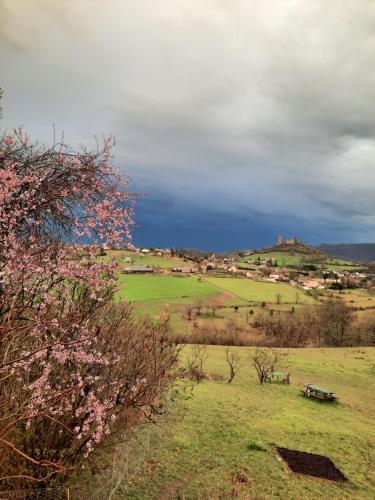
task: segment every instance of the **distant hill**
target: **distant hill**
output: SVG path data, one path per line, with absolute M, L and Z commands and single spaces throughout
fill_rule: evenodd
M 293 267 L 304 264 L 312 264 L 320 266 L 328 266 L 328 269 L 335 270 L 340 270 L 343 266 L 347 270 L 360 267 L 362 265 L 367 268 L 369 263 L 373 261 L 375 266 L 375 244 L 373 245 L 374 256 L 367 259 L 363 258 L 354 258 L 352 254 L 329 252 L 330 247 L 344 247 L 352 245 L 322 245 L 313 247 L 297 240 L 294 242 L 282 242 L 278 244 L 255 251 L 250 255 L 258 255 L 261 259 L 268 258 L 272 258 L 283 265 L 289 267 Z
M 367 243 L 365 244 L 323 244 L 315 247 L 320 251 L 329 255 L 335 258 L 348 260 L 358 262 L 371 262 L 375 261 L 375 243 Z
M 261 253 L 278 252 L 285 252 L 291 254 L 296 253 L 300 254 L 304 254 L 319 259 L 325 259 L 328 255 L 324 255 L 324 251 L 319 249 L 318 247 L 313 247 L 306 244 L 298 241 L 292 244 L 285 242 L 258 250 L 251 252 L 255 254 L 261 252 Z

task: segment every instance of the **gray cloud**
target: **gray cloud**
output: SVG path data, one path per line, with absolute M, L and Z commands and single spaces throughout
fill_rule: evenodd
M 375 58 L 375 4 L 370 0 L 331 0 L 328 9 L 326 1 L 222 0 L 160 0 L 154 1 L 100 0 L 0 0 L 0 30 L 1 86 L 5 89 L 3 126 L 23 124 L 41 139 L 48 140 L 52 137 L 52 123 L 65 130 L 67 139 L 74 144 L 91 142 L 95 134 L 114 133 L 117 141 L 116 160 L 123 169 L 130 172 L 147 191 L 162 192 L 178 203 L 231 214 L 257 211 L 270 217 L 297 217 L 311 224 L 311 214 L 325 227 L 336 228 L 342 234 L 345 221 L 350 238 L 350 226 L 356 224 L 356 238 L 371 239 L 375 237 L 375 203 L 372 191 L 375 179 L 375 73 L 372 69 Z

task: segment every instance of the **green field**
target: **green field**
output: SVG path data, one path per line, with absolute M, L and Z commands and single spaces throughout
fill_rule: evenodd
M 323 266 L 330 271 L 336 272 L 345 271 L 358 271 L 359 269 L 363 269 L 363 266 L 357 265 L 359 264 L 350 263 L 344 264 L 328 263 Z
M 189 303 L 199 299 L 216 295 L 219 293 L 218 289 L 206 282 L 200 282 L 196 276 L 183 277 L 179 276 L 170 276 L 128 275 L 120 274 L 119 279 L 120 289 L 117 295 L 131 302 L 147 302 L 152 301 L 178 303 Z
M 354 262 L 340 259 L 327 259 L 326 263 L 329 265 L 343 266 L 344 267 L 349 266 L 356 267 L 360 267 L 360 265 Z
M 123 489 L 118 497 L 143 500 L 160 499 L 224 499 L 232 497 L 233 479 L 239 475 L 245 479 L 238 484 L 237 499 L 375 499 L 375 448 L 373 419 L 375 412 L 375 376 L 370 374 L 370 365 L 375 362 L 375 349 L 293 349 L 280 368 L 291 373 L 291 386 L 272 384 L 259 385 L 254 372 L 248 361 L 248 348 L 239 348 L 242 364 L 238 377 L 229 385 L 223 380 L 205 381 L 194 387 L 193 396 L 182 404 L 174 419 L 168 422 L 164 430 L 155 429 L 150 451 L 147 455 L 143 466 L 132 486 Z M 277 456 L 274 445 L 325 455 L 332 459 L 348 479 L 348 483 L 340 484 L 293 474 Z M 340 400 L 337 404 L 324 404 L 302 397 L 299 392 L 304 382 L 314 382 L 335 390 Z M 227 370 L 224 358 L 224 348 L 211 346 L 204 370 L 226 376 Z M 184 362 L 189 354 L 189 347 L 185 347 Z
M 137 254 L 137 253 L 124 250 L 108 250 L 104 260 L 115 260 L 119 265 L 123 267 L 131 265 L 135 265 L 146 266 L 165 269 L 168 268 L 178 267 L 191 266 L 191 263 L 185 262 L 181 259 L 177 257 L 168 257 L 156 256 L 149 254 Z M 131 260 L 131 262 L 127 262 L 127 260 Z
M 262 260 L 271 258 L 276 260 L 278 265 L 288 266 L 292 266 L 300 264 L 304 259 L 306 260 L 312 256 L 299 252 L 278 252 L 275 251 L 271 252 L 263 252 L 251 254 L 251 255 L 242 259 L 245 262 L 249 260 L 258 259 Z
M 277 296 L 280 295 L 280 301 L 283 303 L 295 303 L 297 299 L 298 303 L 310 304 L 314 304 L 314 299 L 304 293 L 300 290 L 288 284 L 278 283 L 270 283 L 248 279 L 236 278 L 217 278 L 206 277 L 204 281 L 218 287 L 218 288 L 229 292 L 241 299 L 254 302 L 258 302 L 277 303 Z

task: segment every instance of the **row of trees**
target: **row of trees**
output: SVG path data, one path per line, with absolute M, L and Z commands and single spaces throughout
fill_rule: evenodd
M 130 241 L 135 195 L 129 191 L 126 181 L 110 165 L 112 142 L 111 138 L 94 151 L 72 151 L 63 143 L 55 143 L 51 148 L 42 148 L 31 142 L 29 136 L 20 129 L 0 137 L 0 466 L 0 480 L 13 487 L 36 482 L 43 483 L 58 474 L 71 470 L 83 457 L 87 457 L 113 433 L 122 434 L 142 416 L 150 418 L 158 412 L 158 405 L 172 380 L 177 358 L 177 347 L 167 338 L 165 322 L 156 324 L 134 318 L 131 308 L 125 303 L 115 304 L 112 299 L 116 289 L 116 267 L 112 264 L 97 263 L 95 243 L 114 245 Z
M 369 313 L 361 320 L 356 319 L 351 308 L 346 305 L 343 300 L 330 300 L 316 307 L 304 307 L 287 313 L 281 312 L 272 314 L 268 311 L 261 311 L 254 317 L 254 324 L 273 345 L 280 347 L 302 347 L 307 345 L 326 346 L 375 345 L 375 315 Z
M 286 357 L 288 353 L 279 349 L 256 347 L 247 352 L 248 356 L 246 362 L 251 364 L 255 370 L 260 384 L 265 383 L 270 377 L 273 371 L 275 371 Z M 204 366 L 208 358 L 208 354 L 207 345 L 201 344 L 193 344 L 191 348 L 190 355 L 187 361 L 187 370 L 182 369 L 182 376 L 187 376 L 191 379 L 199 383 L 206 378 L 209 378 L 209 374 L 205 373 Z M 237 375 L 243 361 L 238 348 L 230 346 L 226 346 L 225 351 L 225 360 L 228 370 L 228 376 L 227 383 L 230 384 Z
M 200 304 L 185 307 L 186 330 L 184 335 L 178 335 L 179 342 L 186 343 L 222 345 L 285 347 L 326 346 L 368 346 L 375 345 L 375 313 L 370 310 L 363 315 L 358 316 L 355 309 L 349 306 L 341 299 L 333 298 L 314 306 L 297 307 L 292 306 L 289 311 L 284 311 L 267 308 L 265 303 L 257 311 L 245 308 L 243 313 L 237 318 L 232 318 L 220 324 L 213 322 L 200 322 L 198 318 L 224 318 L 221 309 L 214 305 L 204 307 Z

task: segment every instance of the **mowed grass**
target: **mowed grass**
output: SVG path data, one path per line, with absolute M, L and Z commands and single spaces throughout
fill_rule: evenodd
M 220 291 L 211 284 L 204 282 L 200 282 L 196 276 L 187 277 L 171 276 L 130 275 L 119 274 L 119 281 L 120 289 L 117 296 L 131 302 L 146 302 L 150 301 L 178 303 L 190 303 L 203 298 L 217 295 Z
M 370 365 L 375 362 L 375 349 L 293 349 L 280 368 L 291 373 L 291 385 L 271 384 L 260 385 L 248 360 L 249 348 L 237 348 L 241 358 L 241 369 L 230 386 L 225 380 L 206 380 L 194 387 L 191 398 L 180 403 L 180 409 L 166 425 L 164 430 L 156 429 L 150 452 L 146 458 L 143 468 L 130 488 L 123 490 L 119 498 L 146 500 L 157 499 L 224 499 L 233 497 L 233 483 L 238 475 L 244 479 L 237 484 L 237 499 L 375 499 L 375 449 L 373 419 L 375 414 L 375 376 L 370 374 Z M 349 481 L 343 485 L 292 473 L 276 455 L 275 445 L 328 456 L 342 471 Z M 322 403 L 302 397 L 299 391 L 304 382 L 314 382 L 335 391 L 339 398 L 338 404 Z M 203 368 L 208 372 L 227 376 L 224 347 L 213 346 L 208 349 L 209 356 Z M 186 365 L 191 350 L 188 345 L 183 353 L 182 365 Z
M 234 278 L 223 278 L 207 277 L 203 280 L 219 288 L 233 294 L 239 298 L 249 301 L 256 302 L 277 303 L 279 294 L 281 303 L 297 303 L 312 304 L 315 302 L 313 297 L 310 297 L 301 290 L 288 284 L 280 283 L 270 283 L 248 279 Z

